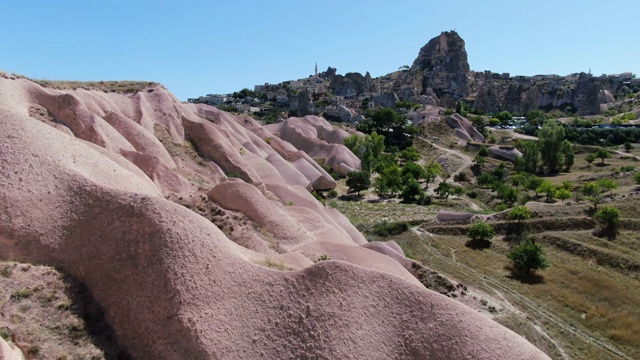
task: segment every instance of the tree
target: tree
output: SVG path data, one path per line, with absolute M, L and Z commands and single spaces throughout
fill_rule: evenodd
M 528 274 L 540 270 L 546 269 L 549 265 L 541 245 L 530 239 L 525 239 L 517 245 L 507 254 L 507 258 L 512 261 L 515 269 L 523 273 Z
M 569 180 L 564 180 L 561 184 L 561 189 L 565 189 L 569 191 L 570 192 L 574 190 L 575 186 L 573 182 Z
M 371 176 L 369 172 L 365 171 L 352 171 L 347 174 L 346 185 L 349 187 L 348 191 L 351 192 L 356 191 L 359 197 L 361 191 L 368 189 L 371 184 Z
M 599 186 L 606 191 L 609 191 L 611 196 L 613 195 L 613 190 L 617 189 L 618 185 L 616 181 L 612 179 L 604 178 L 597 181 L 597 185 Z
M 490 155 L 488 148 L 485 146 L 481 146 L 478 152 L 478 155 L 482 157 L 486 157 Z
M 375 190 L 382 190 L 384 195 L 389 194 L 393 196 L 402 190 L 402 181 L 401 170 L 398 165 L 394 163 L 383 169 L 382 171 L 376 180 L 378 183 Z
M 596 156 L 594 153 L 590 153 L 592 154 L 588 154 L 585 158 L 585 160 L 588 164 L 588 167 L 590 167 L 591 163 L 595 162 Z
M 536 193 L 542 193 L 546 194 L 546 202 L 550 202 L 554 196 L 556 191 L 556 189 L 552 183 L 548 180 L 543 180 L 539 187 L 536 189 Z
M 519 223 L 521 223 L 531 218 L 531 214 L 529 208 L 523 205 L 519 206 L 517 206 L 511 209 L 507 215 L 507 219 L 511 221 L 516 221 Z
M 597 221 L 603 226 L 601 233 L 608 235 L 610 239 L 615 237 L 617 231 L 617 227 L 620 221 L 621 213 L 619 209 L 615 207 L 611 206 L 604 206 L 596 212 L 594 216 Z
M 563 127 L 555 123 L 555 121 L 549 120 L 542 127 L 538 132 L 538 148 L 540 152 L 541 161 L 543 166 L 546 167 L 548 173 L 557 173 L 563 164 L 562 144 L 565 136 L 565 131 Z
M 438 187 L 433 191 L 437 194 L 442 198 L 446 199 L 447 200 L 451 193 L 452 188 L 450 183 L 446 182 L 447 181 L 443 181 L 438 184 Z
M 485 157 L 482 156 L 478 154 L 478 155 L 475 156 L 474 161 L 475 165 L 477 165 L 481 170 L 482 166 L 486 163 L 486 161 Z
M 411 178 L 418 180 L 425 178 L 425 172 L 424 168 L 418 165 L 413 162 L 407 162 L 402 168 L 401 172 L 402 180 L 406 181 Z
M 496 118 L 502 122 L 505 123 L 509 121 L 513 118 L 512 114 L 507 111 L 503 111 L 496 114 L 495 117 Z
M 624 148 L 626 152 L 630 152 L 634 147 L 629 141 L 626 141 L 623 146 L 624 146 Z
M 472 242 L 480 244 L 490 244 L 491 240 L 495 236 L 495 231 L 493 227 L 483 221 L 477 221 L 472 224 L 467 232 L 467 236 L 471 239 Z
M 543 179 L 539 177 L 533 176 L 529 178 L 527 184 L 527 189 L 535 191 L 535 195 L 538 196 L 538 188 L 542 185 L 543 181 Z
M 438 176 L 442 174 L 442 167 L 439 163 L 432 161 L 427 164 L 426 164 L 424 168 L 425 170 L 425 188 L 428 188 L 429 183 L 433 182 L 437 176 Z
M 556 198 L 560 199 L 562 203 L 565 203 L 563 202 L 571 197 L 572 192 L 564 188 L 561 188 L 556 191 L 555 196 Z
M 517 201 L 519 195 L 519 191 L 516 188 L 505 185 L 501 183 L 499 184 L 503 185 L 498 188 L 498 198 L 508 205 L 511 205 Z
M 604 160 L 607 158 L 611 158 L 611 154 L 605 149 L 601 148 L 596 151 L 595 156 L 596 158 L 600 158 L 601 160 L 601 164 L 604 165 Z
M 410 178 L 406 181 L 401 194 L 404 202 L 409 203 L 414 202 L 424 196 L 424 191 L 421 187 L 420 183 L 416 179 Z
M 523 154 L 521 164 L 522 169 L 518 169 L 528 173 L 533 174 L 537 173 L 538 169 L 539 161 L 540 156 L 538 146 L 535 142 L 531 141 L 527 141 L 523 143 L 522 150 Z
M 574 152 L 572 144 L 568 140 L 564 140 L 562 143 L 561 148 L 561 152 L 564 159 L 564 170 L 568 172 L 573 165 L 575 161 L 575 152 Z
M 528 123 L 536 126 L 542 124 L 546 118 L 546 116 L 543 111 L 539 110 L 532 110 L 527 113 L 526 116 Z
M 400 156 L 400 158 L 404 160 L 406 162 L 414 162 L 419 160 L 420 159 L 420 155 L 417 151 L 413 146 L 412 146 L 401 151 Z
M 344 145 L 352 151 L 361 161 L 361 169 L 370 172 L 372 167 L 377 159 L 380 157 L 385 148 L 384 143 L 384 137 L 374 131 L 370 134 L 366 134 L 365 136 L 354 134 L 344 139 Z
M 633 177 L 634 181 L 636 184 L 640 184 L 640 172 L 636 173 L 635 173 Z
M 582 194 L 586 196 L 588 201 L 591 202 L 594 207 L 594 210 L 597 211 L 598 204 L 602 201 L 601 188 L 594 182 L 590 182 L 584 184 L 581 190 Z
M 511 176 L 510 179 L 511 184 L 512 184 L 518 191 L 520 186 L 525 186 L 528 180 L 528 176 L 522 173 L 516 173 Z

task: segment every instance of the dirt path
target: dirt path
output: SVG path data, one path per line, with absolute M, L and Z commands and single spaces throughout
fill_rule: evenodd
M 545 307 L 533 301 L 527 297 L 511 289 L 495 279 L 491 278 L 464 264 L 441 254 L 441 253 L 421 242 L 425 249 L 429 254 L 443 261 L 456 266 L 460 269 L 462 273 L 487 287 L 497 294 L 502 298 L 501 302 L 505 308 L 510 308 L 514 305 L 507 301 L 505 295 L 515 300 L 525 313 L 529 313 L 533 315 L 538 319 L 532 324 L 545 338 L 552 339 L 544 330 L 540 320 L 553 325 L 564 331 L 579 337 L 610 354 L 614 358 L 632 360 L 629 356 L 614 346 L 594 337 L 574 326 L 567 325 L 564 319 L 560 318 L 551 312 Z M 423 239 L 428 236 L 430 240 L 437 241 L 432 235 L 418 228 L 411 229 Z M 552 340 L 551 343 L 555 345 L 558 351 L 564 359 L 569 359 L 569 357 L 558 343 Z
M 458 157 L 463 161 L 462 165 L 458 167 L 458 169 L 451 173 L 447 181 L 455 184 L 454 177 L 462 171 L 469 167 L 473 164 L 473 160 L 467 155 L 459 151 L 442 147 L 430 141 L 424 137 L 420 137 L 421 140 L 429 144 L 435 148 L 452 156 Z

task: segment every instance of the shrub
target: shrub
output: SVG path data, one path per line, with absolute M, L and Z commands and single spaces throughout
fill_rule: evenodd
M 634 170 L 635 170 L 635 166 L 627 165 L 625 165 L 620 167 L 620 172 L 630 172 Z
M 639 172 L 635 174 L 634 174 L 633 178 L 635 183 L 638 184 L 640 184 L 640 172 Z
M 600 229 L 596 230 L 595 235 L 600 236 L 607 236 L 610 240 L 615 239 L 617 232 L 617 228 L 619 224 L 621 216 L 620 210 L 618 208 L 611 206 L 604 206 L 596 212 L 594 216 L 596 220 L 600 223 L 601 227 Z
M 524 273 L 529 273 L 545 269 L 549 266 L 549 264 L 544 253 L 544 250 L 541 245 L 536 243 L 530 239 L 525 239 L 517 245 L 507 254 L 507 258 L 512 261 L 515 269 Z
M 349 192 L 357 192 L 358 195 L 360 195 L 360 192 L 368 189 L 371 184 L 370 173 L 366 171 L 350 171 L 347 176 L 346 184 L 349 188 Z
M 338 192 L 334 189 L 332 189 L 327 192 L 327 197 L 331 199 L 336 198 L 338 196 Z
M 527 220 L 531 218 L 531 214 L 529 208 L 523 205 L 521 206 L 517 206 L 512 209 L 508 214 L 507 216 L 508 220 L 513 221 L 522 222 Z
M 490 243 L 495 234 L 495 231 L 493 227 L 483 221 L 477 221 L 472 224 L 467 233 L 467 235 L 471 240 L 472 242 L 481 243 Z
M 397 235 L 409 230 L 409 225 L 406 221 L 396 222 L 389 222 L 385 220 L 377 223 L 374 225 L 371 231 L 374 234 L 381 237 L 385 237 L 391 235 Z

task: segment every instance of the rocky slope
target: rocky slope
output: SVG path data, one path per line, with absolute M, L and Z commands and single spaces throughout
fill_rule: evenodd
M 410 271 L 411 264 L 393 244 L 364 247 L 366 240 L 340 213 L 317 202 L 308 190 L 334 187 L 332 178 L 314 159 L 320 159 L 334 170 L 358 168 L 357 159 L 343 146 L 331 142 L 342 137 L 319 118 L 294 119 L 277 129 L 264 127 L 247 116 L 234 116 L 206 105 L 183 104 L 159 85 L 146 85 L 127 94 L 101 91 L 100 87 L 74 90 L 45 88 L 27 79 L 0 76 L 0 258 L 54 266 L 87 285 L 94 299 L 102 306 L 122 348 L 134 358 L 183 359 L 228 358 L 332 358 L 535 359 L 547 357 L 522 338 L 463 305 L 423 287 Z

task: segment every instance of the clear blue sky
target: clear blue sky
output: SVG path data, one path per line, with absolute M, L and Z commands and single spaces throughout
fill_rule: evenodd
M 312 75 L 316 61 L 321 72 L 329 66 L 336 67 L 340 74 L 355 71 L 380 76 L 412 63 L 421 47 L 431 38 L 443 31 L 455 29 L 465 41 L 471 70 L 509 72 L 513 75 L 566 74 L 591 70 L 596 75 L 629 71 L 638 74 L 640 70 L 640 45 L 639 0 L 438 0 L 414 0 L 399 2 L 384 0 L 271 0 L 188 1 L 114 0 L 3 0 L 0 4 L 0 69 L 34 78 L 66 80 L 150 80 L 162 83 L 182 100 L 208 93 L 225 93 L 267 82 L 273 83 Z

